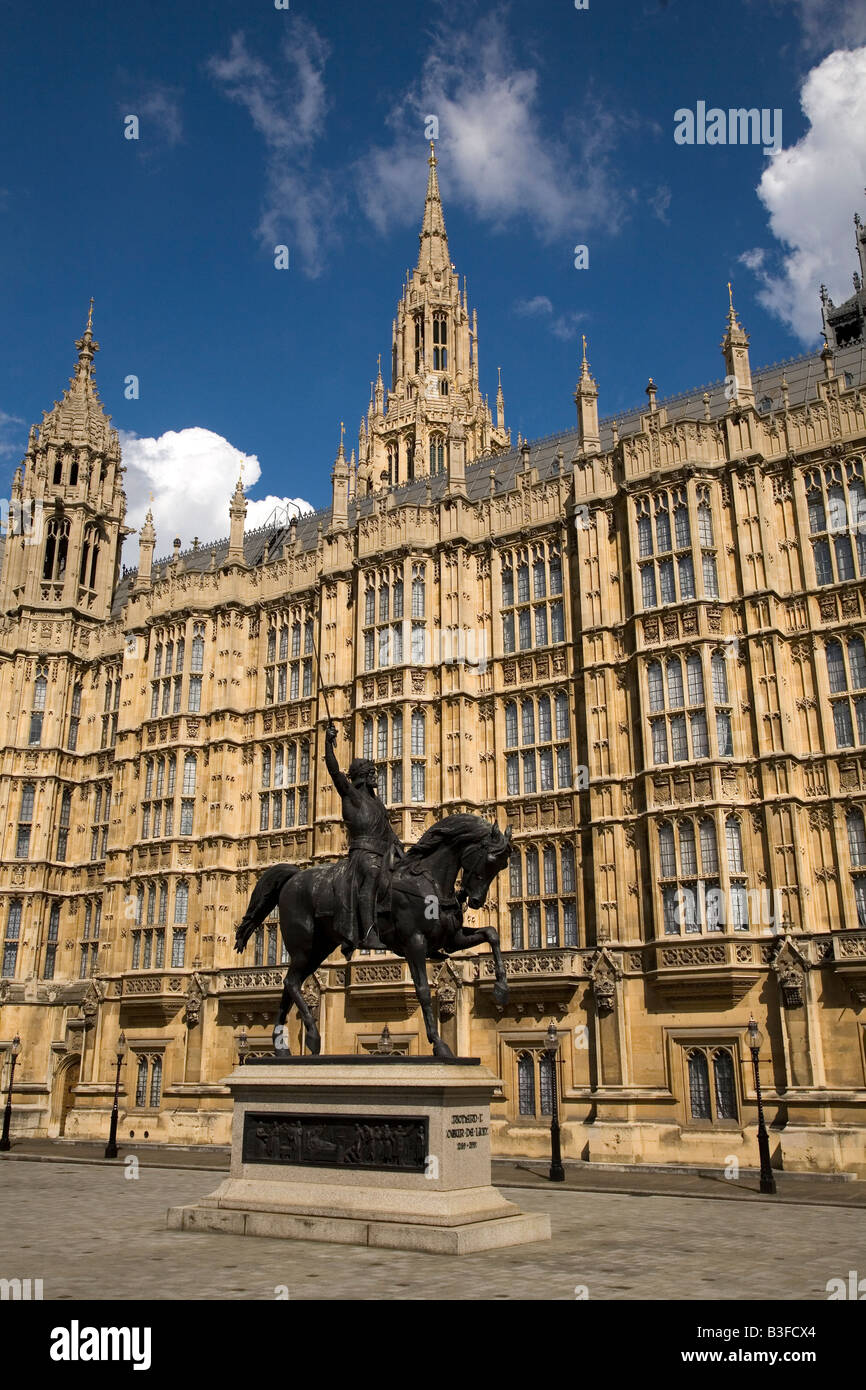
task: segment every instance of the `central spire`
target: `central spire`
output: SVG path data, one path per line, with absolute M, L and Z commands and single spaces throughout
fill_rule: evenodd
M 430 147 L 428 184 L 421 232 L 419 238 L 419 246 L 418 271 L 440 271 L 450 268 L 451 263 L 437 174 L 437 161 L 435 153 L 435 143 L 431 140 Z

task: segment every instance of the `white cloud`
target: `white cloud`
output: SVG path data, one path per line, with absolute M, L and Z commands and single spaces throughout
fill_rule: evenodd
M 582 311 L 569 311 L 563 314 L 555 314 L 553 302 L 547 296 L 539 295 L 527 300 L 518 300 L 514 306 L 514 311 L 518 316 L 537 319 L 545 322 L 551 334 L 561 340 L 566 341 L 575 337 L 580 323 L 588 316 Z
M 425 125 L 430 114 L 438 118 L 444 196 L 491 226 L 502 227 L 520 218 L 545 242 L 585 235 L 593 227 L 615 232 L 635 196 L 611 172 L 611 153 L 618 137 L 635 118 L 605 110 L 588 80 L 581 87 L 580 105 L 563 110 L 556 129 L 542 111 L 539 95 L 543 77 L 535 67 L 514 55 L 503 18 L 492 14 L 475 26 L 440 24 L 434 28 L 418 80 L 399 89 L 386 120 L 393 138 L 349 166 L 327 165 L 313 155 L 325 131 L 330 102 L 325 80 L 329 46 L 311 23 L 297 19 L 283 48 L 266 60 L 252 54 L 242 33 L 233 36 L 227 58 L 212 57 L 208 69 L 224 95 L 246 109 L 266 148 L 266 190 L 257 232 L 265 247 L 286 243 L 308 275 L 320 275 L 327 249 L 338 243 L 349 213 L 358 205 L 379 234 L 392 225 L 417 223 L 426 180 Z M 354 204 L 350 209 L 349 188 L 354 182 Z
M 852 217 L 859 204 L 866 176 L 866 46 L 855 50 L 834 52 L 808 73 L 801 90 L 801 105 L 810 127 L 797 144 L 773 156 L 758 185 L 758 194 L 770 214 L 770 229 L 780 245 L 771 256 L 762 248 L 753 248 L 740 258 L 757 276 L 762 286 L 757 297 L 763 305 L 791 328 L 804 344 L 814 344 L 821 327 L 818 287 L 824 281 L 837 303 L 852 295 L 852 273 L 857 267 L 853 238 Z
M 25 421 L 19 417 L 8 414 L 0 409 L 0 457 L 4 457 L 17 455 L 23 456 L 26 439 Z
M 142 130 L 141 137 L 143 141 L 147 134 L 145 127 L 148 122 L 155 126 L 169 146 L 173 146 L 181 142 L 183 133 L 183 123 L 177 92 L 169 87 L 155 86 L 148 90 L 138 104 L 138 113 L 142 119 Z
M 296 256 L 303 270 L 313 278 L 321 272 L 323 250 L 336 239 L 339 209 L 343 198 L 332 175 L 318 165 L 311 169 L 311 153 L 323 130 L 329 102 L 323 74 L 330 48 L 312 24 L 295 18 L 289 37 L 271 65 L 249 52 L 243 33 L 233 35 L 228 58 L 211 58 L 207 68 L 227 97 L 245 108 L 266 146 L 266 183 L 264 203 L 257 231 L 266 248 L 285 243 Z
M 528 300 L 519 300 L 515 305 L 515 312 L 519 315 L 525 317 L 539 317 L 553 314 L 553 302 L 546 296 L 540 295 Z
M 795 8 L 802 30 L 803 46 L 812 53 L 824 52 L 830 48 L 854 47 L 866 42 L 866 7 L 861 0 L 777 0 L 777 4 Z
M 141 438 L 132 433 L 120 432 L 128 505 L 127 524 L 140 529 L 149 506 L 152 510 L 157 534 L 156 557 L 170 555 L 175 536 L 180 537 L 183 550 L 190 546 L 195 535 L 204 543 L 229 535 L 229 503 L 243 464 L 244 487 L 249 488 L 259 480 L 262 470 L 257 456 L 243 454 L 221 436 L 205 428 L 195 427 L 166 432 L 157 438 Z M 270 497 L 249 501 L 245 526 L 249 531 L 264 523 L 276 507 L 296 503 L 302 511 L 313 510 L 305 500 Z M 127 565 L 137 565 L 137 538 L 128 538 L 124 558 Z
M 381 232 L 391 223 L 414 222 L 426 175 L 420 155 L 426 119 L 434 115 L 440 124 L 438 148 L 448 200 L 457 200 L 482 220 L 499 227 L 522 218 L 545 243 L 602 223 L 608 231 L 615 229 L 627 206 L 628 196 L 609 175 L 611 147 L 624 120 L 604 110 L 594 93 L 584 90 L 582 111 L 569 111 L 556 131 L 540 110 L 539 93 L 542 78 L 536 69 L 514 55 L 503 19 L 491 14 L 473 28 L 442 23 L 436 30 L 418 82 L 405 91 L 388 116 L 395 135 L 389 146 L 375 149 L 356 168 L 359 196 L 368 217 Z

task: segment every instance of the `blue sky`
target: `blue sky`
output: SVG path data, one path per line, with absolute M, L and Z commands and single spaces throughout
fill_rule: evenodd
M 265 0 L 131 6 L 49 2 L 0 5 L 0 290 L 5 331 L 0 349 L 0 464 L 7 479 L 22 455 L 28 429 L 64 388 L 93 294 L 97 384 L 125 442 L 131 525 L 138 525 L 150 489 L 162 554 L 175 534 L 223 535 L 239 452 L 246 456 L 250 499 L 297 497 L 326 506 L 341 419 L 354 443 L 379 351 L 387 358 L 392 320 L 406 268 L 414 263 L 426 175 L 425 116 L 437 115 L 439 168 L 451 253 L 479 315 L 482 387 L 493 397 L 501 364 L 508 425 L 531 438 L 571 426 L 582 331 L 606 416 L 639 402 L 650 374 L 664 396 L 718 377 L 729 278 L 757 366 L 820 344 L 817 286 L 824 278 L 837 301 L 851 293 L 854 209 L 866 215 L 866 5 L 841 0 L 594 0 L 581 12 L 568 0 L 505 5 L 292 0 L 288 12 Z M 681 146 L 673 140 L 675 110 L 707 106 L 782 109 L 782 148 L 770 158 L 757 146 Z M 274 269 L 276 243 L 290 246 L 291 269 Z M 575 245 L 589 246 L 589 269 L 574 269 Z M 123 138 L 127 114 L 139 116 L 139 140 Z M 139 399 L 123 399 L 127 375 L 139 377 Z M 251 506 L 248 525 L 264 520 L 263 507 Z

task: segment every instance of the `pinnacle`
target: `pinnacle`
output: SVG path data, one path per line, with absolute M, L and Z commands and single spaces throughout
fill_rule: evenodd
M 430 141 L 429 173 L 422 228 L 419 239 L 420 243 L 418 266 L 418 270 L 444 270 L 450 268 L 450 259 L 437 173 L 437 163 L 434 141 Z

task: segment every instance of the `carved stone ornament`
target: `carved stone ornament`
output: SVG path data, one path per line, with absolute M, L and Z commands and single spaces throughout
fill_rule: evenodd
M 202 1004 L 207 992 L 207 985 L 198 972 L 194 972 L 190 980 L 186 995 L 186 999 L 184 1011 L 184 1022 L 188 1028 L 193 1028 L 199 1023 Z
M 788 1009 L 802 1007 L 806 972 L 811 965 L 789 938 L 785 938 L 773 953 L 771 959 L 772 968 L 776 975 L 784 1007 Z
M 96 979 L 90 981 L 87 991 L 81 1001 L 79 1008 L 80 1014 L 85 1019 L 85 1027 L 89 1029 L 94 1026 L 99 1007 L 105 995 L 105 987 Z
M 608 1015 L 614 1011 L 616 1004 L 616 984 L 621 972 L 615 960 L 606 947 L 602 947 L 594 957 L 590 970 L 590 984 L 593 994 L 597 1013 L 600 1017 Z

